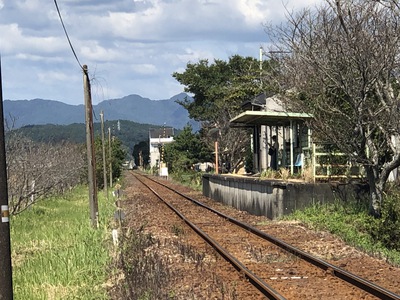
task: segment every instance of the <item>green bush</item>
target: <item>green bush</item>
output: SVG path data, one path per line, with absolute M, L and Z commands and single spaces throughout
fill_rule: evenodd
M 381 218 L 373 220 L 374 221 L 370 223 L 369 230 L 371 236 L 375 241 L 380 243 L 387 248 L 393 250 L 400 251 L 400 193 L 394 193 L 389 195 L 384 199 L 381 210 Z
M 202 178 L 203 172 L 189 171 L 188 171 L 179 170 L 175 171 L 170 174 L 172 179 L 186 186 L 188 186 L 196 190 L 201 190 L 202 186 Z

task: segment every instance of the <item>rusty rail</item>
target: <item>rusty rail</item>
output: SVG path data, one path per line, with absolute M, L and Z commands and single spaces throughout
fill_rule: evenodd
M 342 269 L 323 260 L 313 256 L 301 250 L 259 230 L 258 229 L 222 213 L 176 190 L 158 181 L 146 176 L 150 180 L 176 193 L 190 201 L 216 214 L 234 224 L 268 241 L 298 257 L 324 270 L 332 270 L 332 274 L 348 283 L 357 287 L 383 300 L 400 300 L 400 295 L 394 293 L 375 284 L 356 275 Z
M 175 207 L 166 201 L 153 189 L 141 179 L 135 175 L 138 180 L 150 190 L 162 201 L 177 215 L 190 227 L 199 235 L 211 246 L 223 257 L 238 271 L 244 274 L 251 284 L 256 287 L 259 291 L 269 299 L 280 300 L 286 300 L 286 298 L 284 297 L 275 290 L 262 279 L 257 276 L 253 273 L 214 240 L 177 210 Z M 175 192 L 174 190 L 166 186 L 164 186 Z M 153 181 L 157 183 L 157 181 Z

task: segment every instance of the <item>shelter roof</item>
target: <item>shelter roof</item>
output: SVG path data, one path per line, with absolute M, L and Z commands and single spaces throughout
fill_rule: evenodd
M 288 126 L 290 123 L 290 121 L 298 120 L 302 120 L 304 121 L 312 118 L 312 116 L 308 114 L 304 113 L 285 112 L 281 111 L 282 112 L 276 111 L 245 111 L 229 121 L 234 125 L 257 125 L 280 126 Z
M 289 112 L 285 110 L 284 104 L 282 102 L 277 96 L 268 97 L 264 94 L 260 94 L 250 101 L 241 106 L 247 110 L 230 120 L 232 127 L 247 126 L 257 125 L 280 126 L 285 126 L 289 125 L 291 121 L 298 120 L 302 120 L 304 121 L 313 117 L 309 114 L 303 113 Z M 254 108 L 255 104 L 263 108 L 260 110 Z M 251 110 L 249 110 L 249 104 L 250 102 L 253 106 Z

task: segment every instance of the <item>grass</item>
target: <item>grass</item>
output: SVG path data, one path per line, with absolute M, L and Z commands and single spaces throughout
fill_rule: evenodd
M 170 178 L 175 181 L 194 190 L 199 191 L 201 191 L 202 187 L 202 178 L 203 172 L 191 171 L 176 171 L 170 173 Z
M 336 203 L 330 204 L 321 204 L 312 206 L 301 211 L 297 211 L 290 215 L 283 218 L 287 220 L 295 220 L 300 221 L 309 227 L 318 230 L 324 230 L 332 233 L 339 237 L 347 243 L 369 254 L 377 256 L 386 260 L 395 265 L 400 266 L 400 251 L 390 250 L 386 248 L 379 242 L 373 239 L 370 233 L 371 226 L 375 226 L 377 220 L 370 216 L 366 207 L 354 201 L 347 202 L 337 201 Z
M 13 270 L 13 281 L 14 299 L 107 299 L 107 290 L 104 284 L 107 280 L 107 267 L 111 259 L 109 255 L 108 238 L 109 232 L 107 223 L 111 218 L 113 211 L 112 201 L 105 201 L 102 193 L 98 193 L 99 203 L 99 216 L 101 224 L 98 229 L 93 229 L 90 224 L 88 196 L 88 191 L 86 187 L 80 187 L 63 196 L 51 198 L 36 204 L 32 209 L 11 218 L 11 239 Z

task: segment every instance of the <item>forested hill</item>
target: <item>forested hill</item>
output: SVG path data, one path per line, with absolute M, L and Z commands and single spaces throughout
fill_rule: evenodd
M 136 95 L 130 95 L 122 98 L 106 100 L 101 102 L 93 107 L 95 122 L 100 120 L 99 114 L 102 109 L 104 112 L 105 120 L 126 120 L 138 123 L 145 124 L 164 125 L 180 129 L 189 123 L 196 129 L 195 123 L 189 119 L 188 112 L 180 105 L 174 101 L 186 98 L 187 94 L 181 93 L 167 100 L 152 100 Z M 46 124 L 63 125 L 67 125 L 77 123 L 84 123 L 85 120 L 84 105 L 71 105 L 52 100 L 34 99 L 32 100 L 5 100 L 3 105 L 4 109 L 4 115 L 7 120 L 9 127 L 17 128 L 29 125 L 42 125 Z
M 49 143 L 56 143 L 64 141 L 69 141 L 82 144 L 86 143 L 86 131 L 85 124 L 81 123 L 74 123 L 76 124 L 64 125 L 54 125 L 50 124 L 44 125 L 33 125 L 25 126 L 15 130 L 26 136 L 30 137 L 33 141 Z M 128 153 L 132 153 L 134 145 L 144 142 L 148 143 L 149 137 L 149 128 L 157 128 L 157 125 L 145 124 L 141 124 L 130 121 L 123 120 L 121 121 L 106 121 L 104 125 L 106 137 L 108 138 L 108 128 L 110 128 L 111 134 L 121 140 L 122 144 L 127 148 Z M 94 133 L 96 137 L 101 137 L 101 128 L 100 123 L 96 122 L 94 125 Z

